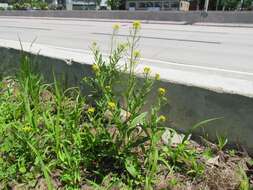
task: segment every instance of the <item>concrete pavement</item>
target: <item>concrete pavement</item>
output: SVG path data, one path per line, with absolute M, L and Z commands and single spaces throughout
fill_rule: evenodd
M 142 53 L 142 63 L 137 68 L 140 74 L 142 69 L 146 65 L 151 66 L 155 72 L 160 72 L 162 79 L 177 83 L 205 88 L 220 92 L 240 94 L 246 96 L 253 97 L 253 27 L 243 27 L 202 25 L 200 22 L 195 25 L 186 25 L 182 22 L 165 22 L 161 23 L 157 22 L 142 23 L 140 46 L 139 47 Z M 9 47 L 19 49 L 18 35 L 21 40 L 26 50 L 30 50 L 36 52 L 40 50 L 40 54 L 53 57 L 65 59 L 73 59 L 74 61 L 91 64 L 92 60 L 89 49 L 90 44 L 94 41 L 98 43 L 104 53 L 108 54 L 110 43 L 110 35 L 112 31 L 113 22 L 98 20 L 47 18 L 32 18 L 0 17 L 0 46 Z M 122 22 L 119 34 L 118 41 L 123 41 L 127 39 L 128 34 L 131 23 L 128 21 L 116 21 Z M 30 49 L 30 43 L 37 37 L 36 43 Z

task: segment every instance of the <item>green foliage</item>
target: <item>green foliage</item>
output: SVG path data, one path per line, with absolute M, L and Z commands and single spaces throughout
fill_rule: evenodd
M 223 7 L 223 9 L 228 10 L 235 10 L 240 3 L 240 1 L 236 0 L 222 0 L 221 3 Z
M 211 149 L 209 148 L 207 148 L 203 153 L 203 157 L 207 159 L 209 159 L 213 157 L 213 153 Z
M 249 179 L 244 170 L 243 170 L 240 166 L 238 170 L 238 174 L 240 181 L 240 183 L 239 190 L 248 190 L 252 189 L 250 187 Z
M 253 3 L 252 5 L 253 1 L 251 0 L 244 0 L 243 7 L 247 9 L 250 9 L 253 5 Z
M 252 10 L 252 0 L 243 0 L 243 2 L 240 1 L 242 0 L 218 0 L 215 2 L 214 0 L 214 2 L 210 2 L 210 6 L 212 7 L 212 3 L 216 3 L 215 8 L 216 6 L 216 10 Z
M 217 145 L 219 150 L 222 151 L 224 147 L 225 147 L 228 142 L 228 140 L 225 136 L 219 135 L 221 136 L 217 135 L 216 135 L 218 140 L 218 144 Z
M 120 5 L 120 1 L 118 0 L 107 0 L 107 4 L 111 7 L 111 10 L 117 10 L 118 9 Z
M 27 3 L 17 3 L 13 4 L 13 9 L 16 10 L 26 10 L 31 8 L 31 4 Z
M 47 10 L 48 8 L 48 4 L 45 2 L 41 0 L 23 0 L 19 1 L 12 1 L 9 3 L 13 5 L 13 9 L 18 10 L 25 10 L 32 9 L 36 8 L 34 9 Z

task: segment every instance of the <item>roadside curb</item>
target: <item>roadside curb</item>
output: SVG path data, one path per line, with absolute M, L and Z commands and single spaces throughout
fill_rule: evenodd
M 217 27 L 231 27 L 231 28 L 233 27 L 238 28 L 236 27 L 245 28 L 253 28 L 253 24 L 249 24 L 245 23 L 246 24 L 240 23 L 241 24 L 237 23 L 239 24 L 233 23 L 213 23 L 209 22 L 211 23 L 203 22 L 194 22 L 196 23 L 192 23 L 192 25 L 197 26 L 202 26 Z

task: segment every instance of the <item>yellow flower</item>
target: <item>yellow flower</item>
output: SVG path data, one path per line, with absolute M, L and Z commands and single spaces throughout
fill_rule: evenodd
M 89 107 L 87 111 L 88 114 L 93 114 L 95 112 L 95 108 L 93 107 Z
M 164 96 L 166 92 L 167 91 L 163 88 L 159 88 L 158 91 L 158 92 L 160 96 Z
M 118 47 L 118 48 L 123 50 L 127 49 L 128 45 L 127 43 L 120 43 Z
M 29 126 L 26 126 L 22 128 L 22 131 L 27 132 L 33 131 L 31 130 L 33 129 Z
M 158 73 L 156 74 L 155 75 L 155 80 L 160 80 L 160 74 Z
M 144 67 L 144 74 L 149 74 L 151 71 L 150 67 Z
M 92 66 L 92 70 L 96 73 L 99 72 L 99 66 L 97 64 L 93 64 Z
M 98 44 L 94 41 L 93 43 L 92 41 L 92 47 L 96 47 L 97 45 Z
M 134 51 L 133 54 L 135 58 L 139 58 L 141 56 L 140 51 Z
M 120 25 L 118 24 L 114 24 L 113 26 L 113 30 L 118 31 L 120 29 Z
M 141 28 L 141 24 L 140 21 L 134 21 L 133 23 L 133 27 L 135 30 L 139 30 Z
M 112 101 L 108 102 L 108 108 L 111 110 L 115 110 L 116 106 L 117 105 L 113 102 Z
M 160 122 L 165 122 L 166 121 L 166 117 L 164 115 L 160 115 L 158 119 Z

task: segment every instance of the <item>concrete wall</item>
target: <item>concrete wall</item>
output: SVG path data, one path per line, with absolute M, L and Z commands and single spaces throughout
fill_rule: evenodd
M 242 145 L 253 155 L 253 99 L 244 96 L 220 93 L 218 93 L 204 89 L 165 82 L 161 81 L 156 83 L 154 89 L 149 98 L 148 104 L 145 109 L 148 108 L 157 95 L 157 91 L 156 88 L 163 87 L 167 89 L 167 96 L 169 103 L 163 107 L 162 112 L 165 115 L 169 118 L 167 125 L 182 131 L 186 130 L 195 124 L 206 119 L 218 117 L 222 117 L 222 119 L 213 122 L 205 126 L 204 131 L 200 130 L 196 131 L 195 134 L 207 135 L 212 140 L 216 140 L 216 134 L 225 135 L 227 136 L 230 144 L 235 145 L 239 144 Z M 87 93 L 87 87 L 80 83 L 80 82 L 83 77 L 92 75 L 90 65 L 75 63 L 71 65 L 67 65 L 65 61 L 41 56 L 36 56 L 36 67 L 39 72 L 43 74 L 48 83 L 53 81 L 52 72 L 55 71 L 56 75 L 65 87 L 75 86 L 76 85 L 81 86 L 82 92 Z M 12 75 L 18 70 L 20 54 L 18 50 L 2 48 L 0 46 L 0 73 L 5 76 Z
M 0 11 L 0 16 L 21 16 L 44 17 L 51 17 L 74 18 L 81 18 L 104 19 L 114 19 L 147 20 L 172 21 L 185 21 L 189 23 L 200 22 L 204 22 L 227 23 L 253 23 L 253 11 L 237 12 L 220 12 L 210 11 L 207 16 L 201 12 L 197 11 L 188 12 L 172 11 L 161 11 L 157 12 L 143 11 L 136 11 L 130 12 L 132 11 Z

